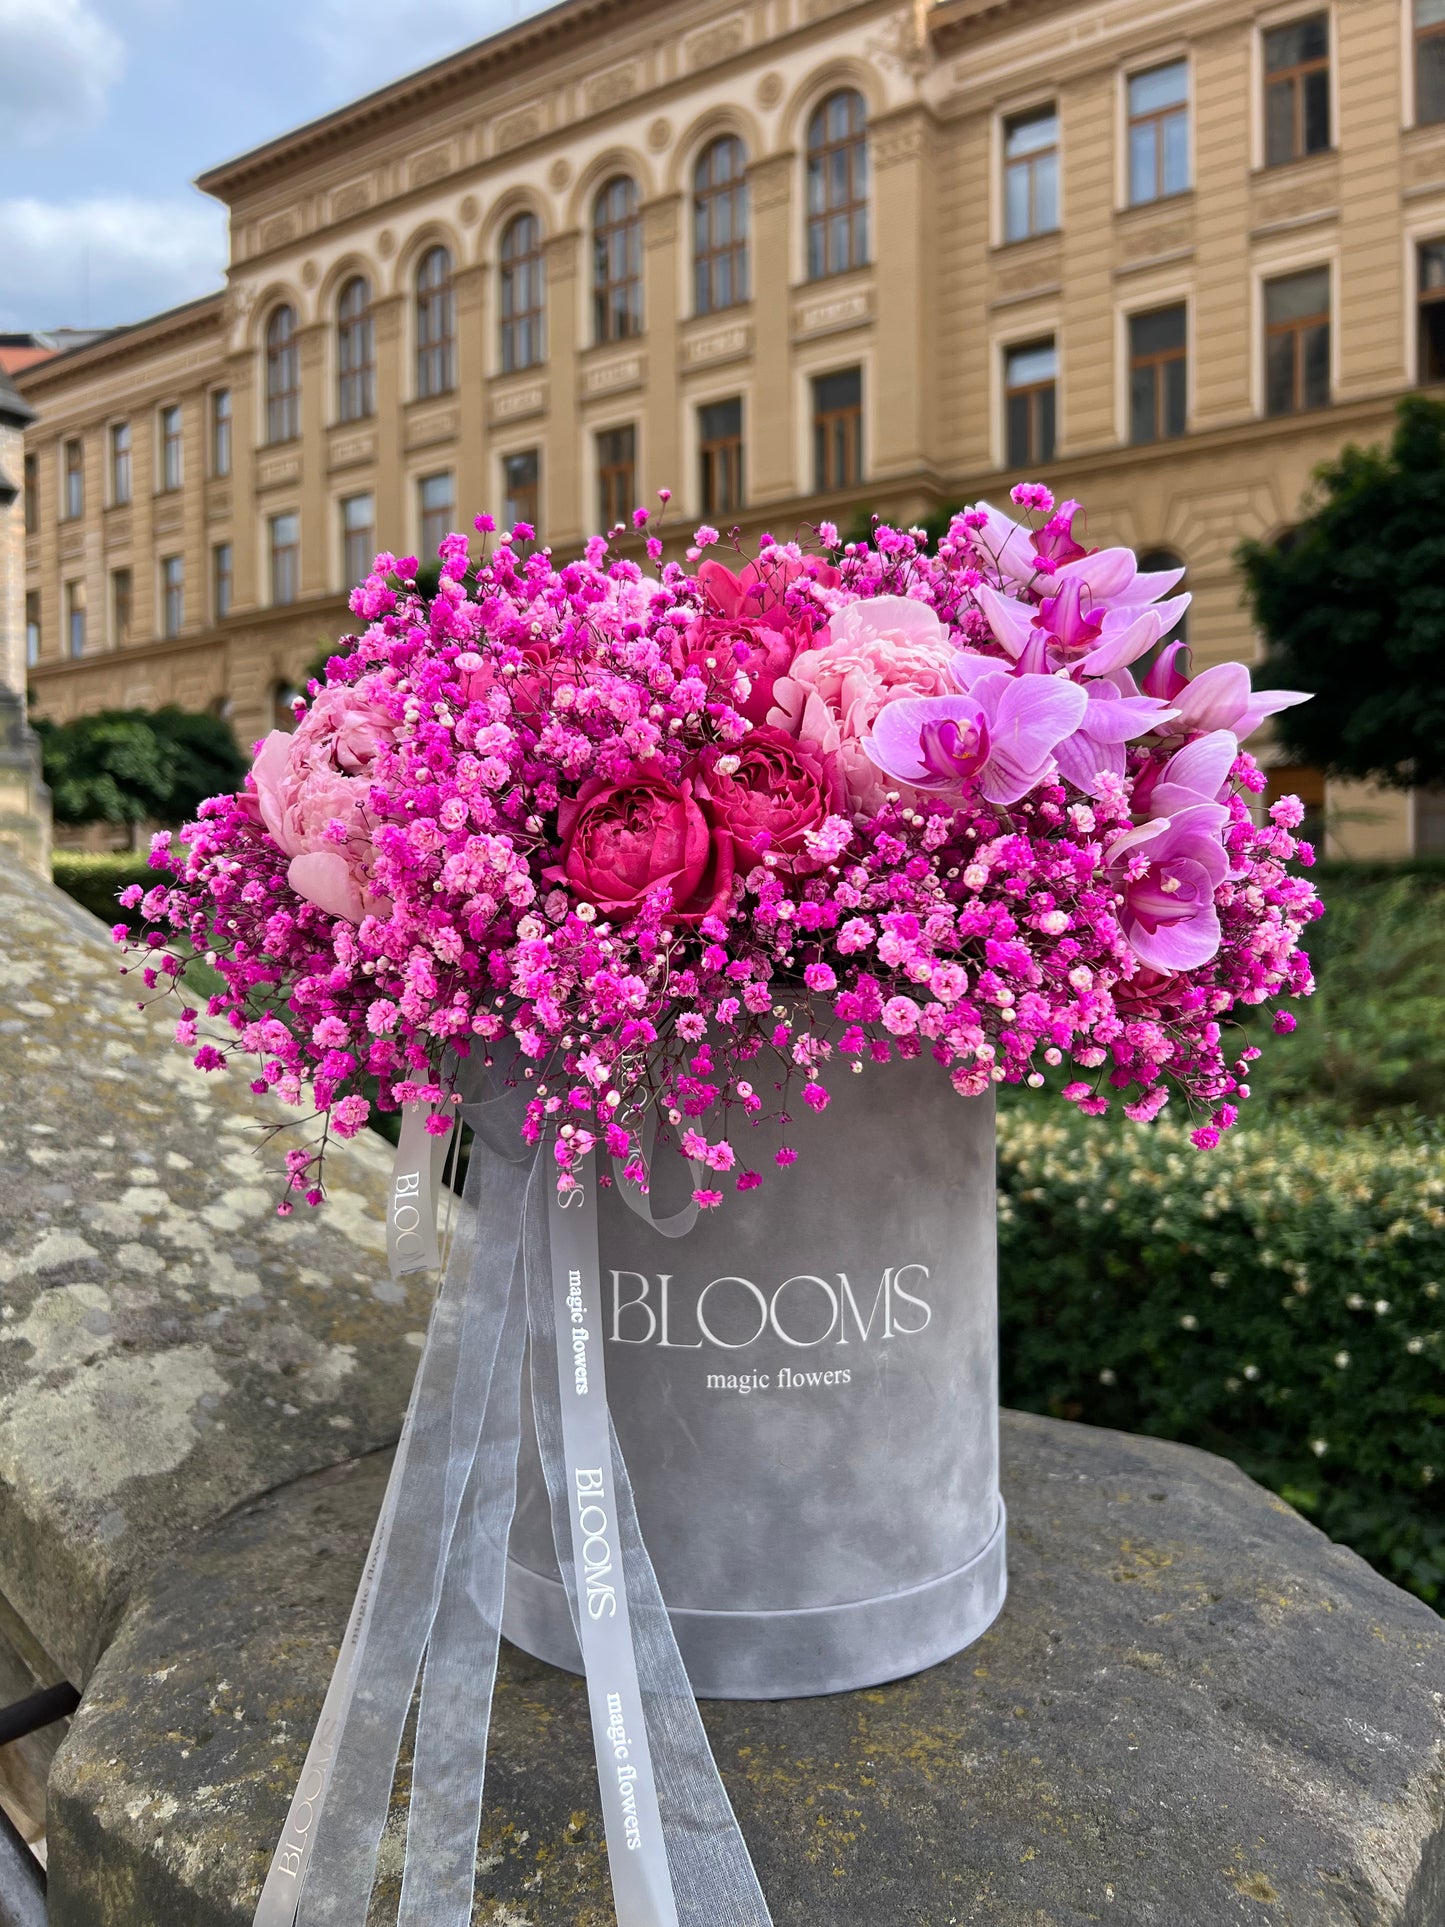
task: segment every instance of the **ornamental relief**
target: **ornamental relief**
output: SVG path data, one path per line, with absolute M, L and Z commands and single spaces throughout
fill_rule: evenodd
M 752 327 L 747 323 L 735 323 L 690 336 L 683 344 L 682 357 L 685 367 L 693 368 L 744 357 L 750 354 L 753 348 Z
M 1299 183 L 1289 188 L 1266 193 L 1256 189 L 1251 210 L 1254 226 L 1262 226 L 1311 214 L 1332 215 L 1338 211 L 1334 204 L 1338 188 L 1337 176 L 1333 169 L 1326 175 L 1317 175 L 1308 181 Z
M 640 86 L 640 75 L 635 63 L 617 67 L 598 76 L 588 83 L 585 90 L 586 109 L 595 115 L 636 96 Z
M 1146 260 L 1190 246 L 1194 238 L 1193 220 L 1183 219 L 1131 227 L 1119 240 L 1121 257 L 1126 262 Z
M 436 146 L 414 157 L 409 165 L 409 185 L 413 188 L 421 187 L 442 178 L 451 171 L 454 163 L 452 145 L 448 142 Z
M 693 36 L 685 44 L 685 64 L 691 71 L 720 62 L 743 50 L 746 44 L 746 30 L 742 16 L 735 16 Z
M 882 169 L 926 154 L 931 144 L 932 124 L 922 113 L 910 112 L 907 116 L 875 122 L 870 132 L 870 148 L 875 167 Z
M 495 147 L 497 152 L 504 152 L 541 137 L 545 124 L 543 109 L 538 103 L 511 114 L 497 125 L 495 132 Z
M 329 449 L 329 466 L 333 469 L 354 465 L 374 459 L 376 451 L 376 437 L 374 431 L 363 431 L 333 437 Z
M 795 304 L 793 315 L 793 332 L 795 336 L 808 336 L 832 332 L 860 325 L 872 319 L 874 311 L 874 297 L 872 288 L 862 288 Z
M 786 203 L 791 195 L 794 155 L 785 153 L 755 163 L 749 168 L 747 178 L 752 205 L 755 210 L 763 210 Z
M 548 386 L 542 382 L 534 382 L 525 386 L 508 388 L 492 394 L 488 419 L 493 425 L 520 420 L 547 412 Z
M 331 197 L 331 220 L 336 221 L 347 219 L 367 209 L 373 203 L 374 185 L 370 180 L 350 183 L 334 191 Z
M 104 527 L 104 541 L 107 548 L 128 546 L 132 538 L 132 515 L 130 509 L 112 509 L 106 512 Z
M 1028 259 L 996 265 L 992 278 L 994 288 L 1000 295 L 1018 294 L 1056 283 L 1059 277 L 1061 254 L 1059 245 L 1056 240 L 1044 250 L 1029 249 Z
M 263 489 L 279 486 L 298 480 L 301 473 L 301 458 L 299 452 L 293 451 L 287 453 L 261 457 L 256 464 L 256 488 Z
M 460 410 L 454 406 L 414 417 L 406 422 L 406 447 L 413 448 L 449 439 L 457 434 L 460 424 Z
M 644 378 L 644 364 L 642 355 L 634 354 L 593 365 L 584 371 L 582 379 L 582 393 L 588 397 L 613 393 L 641 385 Z
M 299 231 L 299 224 L 294 214 L 288 212 L 271 218 L 262 224 L 260 232 L 260 246 L 262 251 L 267 251 L 287 245 L 296 239 Z

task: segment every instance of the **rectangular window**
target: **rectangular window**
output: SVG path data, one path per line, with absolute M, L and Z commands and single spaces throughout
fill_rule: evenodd
M 1057 106 L 1052 104 L 1008 118 L 1004 124 L 1005 177 L 1004 182 L 1005 240 L 1010 242 L 1057 230 L 1059 223 L 1059 126 Z
M 369 492 L 345 498 L 341 503 L 343 580 L 347 590 L 362 583 L 370 572 L 376 554 L 374 496 Z
M 1190 186 L 1188 99 L 1188 63 L 1182 59 L 1129 77 L 1128 87 L 1129 204 L 1140 204 L 1185 191 Z
M 1187 312 L 1183 303 L 1129 318 L 1130 386 L 1130 440 L 1134 443 L 1147 443 L 1182 435 L 1186 428 Z
M 122 506 L 131 502 L 132 494 L 131 430 L 128 421 L 112 424 L 110 431 L 111 502 L 113 506 Z
M 1418 381 L 1423 384 L 1445 381 L 1445 241 L 1435 241 L 1420 245 L 1418 261 Z
M 735 398 L 703 406 L 699 411 L 700 492 L 703 514 L 710 518 L 728 516 L 741 510 L 743 502 L 743 473 L 742 400 Z
M 133 572 L 129 567 L 113 570 L 111 577 L 111 611 L 112 647 L 123 648 L 131 639 L 133 612 Z
M 454 518 L 454 479 L 451 471 L 421 478 L 418 487 L 421 560 L 430 561 L 436 558 L 441 541 L 450 532 Z
M 83 657 L 86 647 L 86 619 L 87 609 L 86 586 L 84 580 L 76 580 L 66 584 L 67 643 L 69 655 L 73 658 Z
M 231 473 L 232 459 L 232 398 L 230 389 L 218 389 L 211 393 L 211 474 L 216 477 L 225 477 Z
M 600 525 L 603 530 L 609 530 L 620 522 L 630 527 L 632 511 L 637 504 L 636 456 L 636 429 L 629 425 L 599 433 L 596 438 Z
M 177 490 L 183 485 L 183 435 L 182 410 L 178 404 L 163 408 L 160 412 L 161 442 L 161 489 L 166 492 Z
M 1266 166 L 1283 165 L 1328 148 L 1330 141 L 1328 16 L 1322 13 L 1267 31 L 1263 37 L 1265 85 Z
M 68 519 L 78 519 L 84 514 L 84 478 L 82 442 L 78 439 L 69 439 L 64 443 L 63 458 L 64 516 Z
M 295 511 L 272 516 L 269 520 L 269 546 L 271 602 L 275 605 L 287 605 L 296 601 L 299 590 L 299 516 Z
M 27 535 L 37 533 L 39 525 L 38 471 L 38 459 L 33 453 L 24 455 L 23 468 L 24 518 L 24 530 Z
M 212 546 L 212 603 L 213 619 L 218 622 L 225 620 L 230 614 L 233 600 L 233 551 L 231 542 L 224 542 Z
M 521 522 L 535 531 L 539 528 L 539 455 L 536 449 L 506 455 L 502 459 L 503 489 L 503 527 L 512 528 Z
M 819 494 L 857 486 L 863 478 L 862 370 L 857 367 L 812 380 L 814 467 L 814 487 Z
M 1011 468 L 1053 460 L 1056 443 L 1057 386 L 1058 356 L 1053 337 L 1007 349 L 1005 359 L 1006 461 Z
M 1414 0 L 1415 116 L 1417 125 L 1431 124 L 1445 120 L 1445 0 Z
M 182 556 L 174 555 L 162 558 L 160 566 L 162 597 L 162 632 L 165 637 L 174 638 L 181 633 L 185 620 L 184 597 L 184 564 Z
M 26 666 L 33 666 L 38 662 L 41 650 L 41 599 L 38 591 L 26 592 L 25 603 L 26 643 Z
M 1328 268 L 1320 268 L 1276 279 L 1265 283 L 1265 379 L 1267 415 L 1281 415 L 1326 405 L 1330 397 L 1330 281 Z

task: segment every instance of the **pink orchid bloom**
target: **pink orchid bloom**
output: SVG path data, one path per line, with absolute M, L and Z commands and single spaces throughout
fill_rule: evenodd
M 1143 679 L 1142 686 L 1144 692 L 1169 703 L 1189 684 L 1190 649 L 1185 642 L 1175 642 L 1162 649 Z
M 995 638 L 1008 654 L 1018 660 L 1043 635 L 1050 666 L 1069 666 L 1091 676 L 1107 675 L 1141 657 L 1182 617 L 1191 599 L 1186 595 L 1155 604 L 1147 602 L 1113 604 L 1103 597 L 1092 599 L 1086 585 L 1070 577 L 1036 609 L 981 584 L 975 593 Z
M 1064 581 L 1075 578 L 1088 588 L 1094 598 L 1121 604 L 1151 603 L 1177 585 L 1185 573 L 1184 569 L 1139 573 L 1133 551 L 1124 547 L 1083 552 L 1071 541 L 1070 546 L 1078 552 L 1066 557 L 1063 546 L 1033 533 L 986 503 L 973 504 L 973 512 L 984 517 L 984 526 L 974 532 L 974 541 L 1006 580 L 1031 588 L 1042 596 L 1054 595 Z
M 1136 778 L 1132 803 L 1136 814 L 1147 810 L 1152 817 L 1171 814 L 1200 803 L 1216 804 L 1221 800 L 1238 753 L 1238 741 L 1228 730 L 1219 730 L 1198 738 L 1178 750 L 1164 765 L 1150 764 Z
M 999 670 L 977 677 L 967 695 L 896 699 L 878 713 L 871 736 L 862 742 L 866 754 L 887 775 L 918 790 L 975 792 L 1003 807 L 1017 801 L 1045 777 L 1057 744 L 1076 729 L 1087 706 L 1087 694 L 1077 685 L 1057 677 L 1012 675 Z
M 1139 693 L 1125 669 L 1082 685 L 1088 704 L 1078 728 L 1055 747 L 1060 775 L 1087 795 L 1100 795 L 1100 775 L 1125 776 L 1127 768 L 1124 744 L 1165 725 L 1174 713 L 1164 702 Z M 1001 673 L 994 659 L 963 651 L 950 664 L 950 674 L 966 692 L 984 675 Z M 1022 661 L 1003 673 L 1017 676 L 1024 672 Z
M 1119 923 L 1132 950 L 1144 965 L 1167 974 L 1195 969 L 1208 962 L 1218 951 L 1222 934 L 1213 894 L 1229 873 L 1229 859 L 1219 835 L 1230 814 L 1222 805 L 1195 802 L 1172 816 L 1161 816 L 1124 832 L 1109 849 L 1109 868 L 1123 897 Z
M 1287 708 L 1311 699 L 1308 693 L 1289 690 L 1253 691 L 1247 666 L 1237 662 L 1222 662 L 1203 671 L 1171 698 L 1177 708 L 1177 719 L 1171 726 L 1170 734 L 1193 734 L 1228 729 L 1239 741 L 1248 737 L 1269 717 Z

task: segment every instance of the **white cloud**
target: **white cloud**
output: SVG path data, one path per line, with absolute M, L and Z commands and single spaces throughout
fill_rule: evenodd
M 125 49 L 121 40 L 83 0 L 0 0 L 0 127 L 23 144 L 35 145 L 79 126 L 91 126 L 103 117 L 108 91 L 118 82 L 125 68 Z
M 33 198 L 0 199 L 0 329 L 31 329 L 70 325 L 111 326 L 133 321 L 205 293 L 220 284 L 226 259 L 225 212 L 195 196 L 161 201 L 118 195 L 49 202 Z
M 393 0 L 313 0 L 302 18 L 329 84 L 348 96 L 382 87 L 402 76 L 501 30 L 546 0 L 413 0 L 401 11 Z M 404 37 L 397 29 L 404 20 Z

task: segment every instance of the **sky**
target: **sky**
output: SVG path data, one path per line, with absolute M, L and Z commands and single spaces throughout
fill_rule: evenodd
M 198 173 L 493 32 L 536 8 L 537 0 L 194 0 L 0 0 L 0 331 L 121 325 L 207 293 L 221 283 L 226 255 L 225 210 L 189 185 Z

